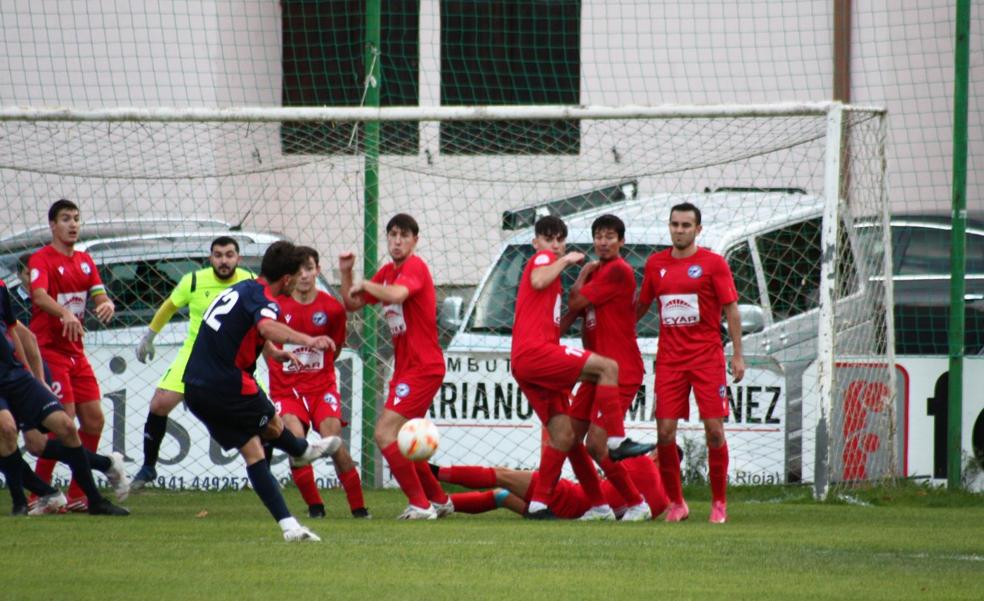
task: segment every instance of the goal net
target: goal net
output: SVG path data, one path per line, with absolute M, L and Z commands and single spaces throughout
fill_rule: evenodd
M 701 243 L 726 256 L 734 274 L 746 315 L 745 354 L 751 370 L 744 381 L 727 387 L 732 411 L 727 423 L 733 484 L 815 482 L 819 493 L 896 474 L 901 454 L 890 315 L 884 173 L 884 114 L 881 110 L 826 104 L 699 107 L 475 107 L 356 109 L 271 108 L 212 110 L 120 109 L 89 111 L 6 109 L 0 112 L 0 190 L 3 200 L 0 276 L 18 295 L 17 258 L 47 243 L 46 209 L 63 196 L 80 205 L 84 222 L 80 247 L 93 255 L 118 311 L 106 328 L 89 319 L 85 345 L 102 387 L 106 426 L 101 448 L 120 451 L 139 466 L 143 425 L 152 392 L 186 335 L 186 317 L 177 315 L 158 338 L 158 356 L 146 366 L 135 359 L 134 348 L 154 312 L 184 273 L 205 264 L 211 238 L 229 234 L 239 240 L 244 264 L 255 269 L 269 242 L 282 237 L 320 250 L 323 286 L 334 292 L 338 282 L 337 255 L 354 250 L 359 274 L 387 261 L 384 225 L 395 212 L 411 213 L 421 225 L 418 253 L 430 267 L 437 289 L 448 374 L 430 410 L 442 433 L 438 464 L 478 463 L 536 468 L 540 447 L 540 425 L 510 375 L 508 358 L 515 290 L 524 259 L 531 255 L 532 221 L 546 212 L 562 215 L 570 226 L 569 246 L 590 251 L 590 220 L 604 212 L 621 215 L 628 225 L 625 254 L 639 275 L 647 254 L 666 247 L 668 207 L 690 201 L 705 213 Z M 338 363 L 347 440 L 367 482 L 391 482 L 371 440 L 372 424 L 384 401 L 393 355 L 384 323 L 372 308 L 348 317 L 347 347 Z M 160 485 L 175 488 L 236 488 L 245 482 L 238 458 L 219 449 L 192 415 L 180 406 L 172 415 L 159 466 Z M 658 331 L 652 314 L 638 326 L 648 375 L 626 419 L 631 436 L 654 441 L 652 362 Z M 680 426 L 686 473 L 700 479 L 707 470 L 700 423 L 693 418 Z M 320 485 L 333 487 L 338 481 L 329 461 L 316 467 Z M 275 457 L 275 473 L 286 482 L 290 476 L 283 456 Z

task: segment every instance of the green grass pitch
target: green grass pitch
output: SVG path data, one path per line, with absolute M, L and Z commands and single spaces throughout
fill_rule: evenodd
M 69 515 L 28 518 L 0 517 L 0 547 L 3 559 L 0 598 L 6 601 L 64 599 L 76 601 L 121 599 L 284 600 L 349 599 L 496 600 L 583 599 L 599 600 L 756 599 L 981 599 L 984 591 L 984 497 L 909 486 L 857 493 L 850 503 L 813 503 L 805 489 L 736 489 L 731 494 L 728 525 L 707 524 L 708 507 L 704 490 L 691 491 L 691 520 L 680 525 L 657 522 L 640 524 L 559 522 L 529 523 L 503 510 L 479 516 L 458 515 L 436 522 L 399 522 L 394 519 L 406 502 L 398 491 L 367 491 L 367 503 L 375 518 L 369 522 L 350 518 L 341 492 L 327 491 L 328 519 L 308 520 L 295 489 L 286 490 L 288 502 L 303 522 L 323 537 L 323 544 L 287 544 L 253 492 L 146 492 L 127 501 L 134 515 L 123 519 Z

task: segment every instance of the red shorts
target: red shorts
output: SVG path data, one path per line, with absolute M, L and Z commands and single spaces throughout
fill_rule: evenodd
M 423 375 L 411 374 L 405 375 L 395 374 L 390 382 L 388 397 L 385 404 L 385 409 L 395 412 L 408 419 L 424 417 L 443 382 L 443 374 L 431 375 Z
M 337 388 L 331 388 L 322 392 L 301 394 L 295 389 L 292 396 L 284 395 L 271 398 L 277 409 L 278 414 L 282 416 L 288 414 L 297 417 L 305 427 L 313 427 L 317 429 L 324 420 L 328 418 L 340 419 L 343 426 L 348 424 L 342 420 L 342 408 Z
M 84 354 L 76 355 L 67 355 L 59 352 L 41 349 L 42 358 L 48 365 L 51 375 L 51 389 L 62 404 L 97 402 L 101 400 L 101 393 L 91 365 Z
M 513 375 L 541 422 L 545 425 L 553 415 L 562 415 L 568 413 L 570 402 L 570 391 L 578 380 L 585 364 L 591 355 L 591 351 L 555 344 L 542 344 L 519 352 L 512 359 L 511 367 Z
M 569 412 L 570 418 L 582 421 L 588 421 L 604 429 L 605 425 L 600 413 L 600 409 L 594 407 L 594 400 L 596 383 L 583 382 L 572 400 Z M 621 412 L 623 418 L 635 399 L 641 384 L 619 384 L 619 393 Z
M 717 365 L 711 365 L 692 369 L 685 367 L 678 368 L 655 365 L 655 415 L 657 419 L 689 419 L 689 397 L 692 389 L 696 400 L 701 419 L 726 418 L 729 414 L 729 404 L 727 396 L 726 375 L 724 363 Z
M 569 480 L 562 478 L 557 483 L 548 505 L 552 512 L 560 519 L 576 519 L 580 517 L 590 508 L 590 504 L 581 486 Z M 524 500 L 528 504 L 532 498 L 532 494 L 538 482 L 539 472 L 534 470 Z

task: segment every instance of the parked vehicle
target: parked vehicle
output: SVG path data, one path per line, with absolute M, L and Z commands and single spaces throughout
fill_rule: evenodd
M 897 353 L 909 355 L 948 355 L 948 328 L 950 299 L 951 220 L 949 215 L 903 214 L 891 218 L 895 337 Z M 984 217 L 968 220 L 966 231 L 965 267 L 965 354 L 970 355 L 984 354 Z M 881 240 L 875 240 L 876 244 L 881 248 Z

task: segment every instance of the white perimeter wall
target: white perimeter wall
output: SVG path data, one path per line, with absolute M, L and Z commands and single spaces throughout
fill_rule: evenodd
M 61 105 L 83 107 L 126 105 L 205 106 L 280 105 L 280 9 L 278 1 L 110 1 L 0 0 L 0 105 Z M 591 104 L 737 103 L 822 100 L 832 96 L 832 1 L 746 2 L 622 2 L 582 1 L 582 103 Z M 953 2 L 887 0 L 855 3 L 853 38 L 854 102 L 888 106 L 890 113 L 890 197 L 894 211 L 945 210 L 949 203 L 953 73 Z M 463 202 L 459 185 L 422 180 L 418 189 L 382 179 L 380 219 L 402 209 L 421 215 L 422 228 L 446 222 L 449 206 L 458 217 L 458 241 L 424 240 L 420 252 L 445 257 L 448 264 L 436 269 L 444 283 L 474 284 L 481 275 L 472 268 L 456 269 L 461 237 L 499 240 L 500 211 L 550 196 L 553 188 L 542 185 L 489 187 L 481 212 Z M 33 184 L 29 186 L 0 186 L 7 215 L 0 236 L 40 222 L 54 194 L 77 197 L 84 206 L 89 193 L 100 213 L 154 212 L 169 201 L 149 193 L 141 198 L 118 198 L 115 186 L 61 192 Z M 260 201 L 273 204 L 246 223 L 247 227 L 279 230 L 333 254 L 343 246 L 361 248 L 354 233 L 341 238 L 312 230 L 310 221 L 277 211 L 278 192 L 272 190 Z M 437 105 L 439 97 L 439 1 L 421 0 L 420 104 Z M 984 97 L 984 21 L 977 14 L 972 29 L 971 157 L 984 156 L 980 98 Z M 324 180 L 341 190 L 354 211 L 362 192 L 357 160 L 338 159 L 335 172 Z M 467 172 L 469 159 L 440 158 L 433 125 L 422 125 L 420 156 L 398 159 L 406 168 L 425 164 L 428 151 L 432 160 L 458 161 L 455 171 Z M 972 210 L 984 207 L 981 179 L 975 173 L 972 157 L 968 202 Z M 215 195 L 190 188 L 181 204 L 194 209 Z M 208 212 L 237 222 L 242 209 L 218 204 Z M 482 266 L 495 253 L 494 245 L 479 250 Z M 304 206 L 317 211 L 314 199 Z

